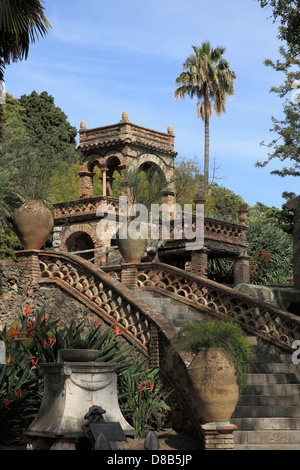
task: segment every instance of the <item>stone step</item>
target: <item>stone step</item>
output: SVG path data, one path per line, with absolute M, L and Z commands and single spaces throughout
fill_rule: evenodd
M 258 385 L 261 384 L 282 384 L 286 383 L 295 384 L 300 384 L 300 374 L 286 373 L 251 373 L 247 374 L 246 383 L 247 385 L 254 384 Z
M 244 451 L 242 450 L 248 451 L 252 450 L 257 451 L 279 451 L 300 450 L 300 445 L 298 444 L 269 444 L 265 445 L 261 444 L 251 444 L 253 445 L 247 444 L 234 444 L 234 449 L 232 450 L 240 451 Z
M 257 431 L 280 430 L 285 430 L 283 431 L 291 430 L 295 430 L 299 431 L 299 438 L 300 436 L 300 418 L 286 417 L 245 417 L 243 418 L 232 418 L 231 421 L 232 424 L 236 425 L 239 431 Z
M 187 323 L 193 323 L 203 318 L 203 314 L 197 310 L 191 307 L 173 299 L 169 297 L 162 297 L 155 293 L 150 291 L 135 290 L 135 293 L 139 296 L 146 302 L 155 310 L 166 318 L 174 327 L 178 328 Z
M 292 359 L 291 354 L 283 354 L 285 353 L 279 354 L 260 354 L 254 353 L 252 356 L 252 364 L 256 365 L 257 364 L 284 363 L 291 364 L 295 366 L 296 365 L 292 363 Z
M 275 405 L 247 406 L 237 406 L 233 415 L 233 418 L 242 418 L 247 417 L 245 418 L 268 417 L 279 417 L 296 418 L 300 418 L 300 406 L 279 406 Z
M 247 385 L 246 383 L 243 393 L 247 395 L 287 395 L 289 396 L 294 395 L 298 395 L 300 392 L 300 384 L 287 383 L 283 384 L 278 384 L 255 384 Z
M 291 363 L 287 362 L 275 363 L 275 362 L 268 364 L 267 363 L 263 364 L 264 363 L 258 364 L 250 364 L 249 369 L 249 373 L 261 373 L 265 374 L 274 373 L 279 373 L 294 374 L 295 376 L 299 376 L 300 374 L 300 368 L 296 365 Z
M 295 450 L 300 449 L 300 430 L 295 430 L 292 431 L 286 430 L 252 431 L 238 431 L 234 431 L 234 450 Z
M 296 406 L 300 406 L 300 395 L 295 394 L 291 396 L 287 395 L 279 395 L 281 396 L 273 395 L 247 395 L 241 394 L 239 398 L 238 405 L 236 406 L 244 407 L 277 406 L 277 407 Z

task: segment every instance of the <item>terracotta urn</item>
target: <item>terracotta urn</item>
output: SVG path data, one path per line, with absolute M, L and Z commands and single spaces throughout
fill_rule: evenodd
M 241 224 L 241 225 L 246 226 L 247 216 L 247 215 L 249 211 L 246 209 L 240 209 L 236 212 L 238 212 L 238 217 Z
M 148 240 L 142 235 L 136 238 L 132 238 L 128 230 L 127 230 L 124 238 L 124 233 L 120 237 L 120 229 L 116 235 L 116 239 L 117 245 L 122 256 L 126 263 L 139 263 L 141 260 L 146 250 Z
M 53 225 L 53 216 L 51 212 L 42 201 L 36 200 L 31 200 L 26 202 L 13 213 L 13 226 L 22 246 L 26 250 L 34 249 L 38 250 L 41 249 L 51 232 Z
M 187 373 L 191 386 L 191 393 L 199 414 L 205 422 L 224 422 L 229 421 L 236 407 L 239 396 L 239 388 L 236 377 L 234 364 L 233 361 L 225 350 L 217 348 L 202 349 L 191 363 L 187 369 Z

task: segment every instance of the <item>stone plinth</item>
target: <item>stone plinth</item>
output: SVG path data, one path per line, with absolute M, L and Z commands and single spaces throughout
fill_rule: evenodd
M 238 428 L 227 421 L 226 423 L 207 423 L 201 426 L 204 444 L 204 450 L 234 450 L 234 441 L 233 432 Z
M 119 422 L 125 434 L 130 435 L 134 434 L 134 429 L 127 423 L 120 410 L 117 397 L 117 376 L 115 372 L 117 363 L 85 362 L 66 362 L 64 363 L 49 363 L 39 365 L 44 379 L 44 394 L 40 409 L 35 419 L 29 427 L 27 433 L 30 436 L 61 439 L 72 439 L 84 436 L 83 425 L 87 423 L 84 417 L 92 405 L 101 406 L 106 412 L 103 416 L 106 422 Z

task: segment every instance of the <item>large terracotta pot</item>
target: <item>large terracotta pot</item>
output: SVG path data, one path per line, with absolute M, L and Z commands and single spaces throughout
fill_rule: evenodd
M 147 246 L 147 238 L 138 237 L 137 239 L 131 238 L 127 230 L 126 238 L 120 238 L 118 230 L 116 236 L 116 240 L 120 253 L 125 261 L 125 262 L 130 263 L 139 263 L 141 260 L 146 250 Z
M 200 416 L 206 422 L 224 422 L 229 421 L 236 407 L 239 396 L 239 388 L 237 382 L 233 360 L 229 356 L 223 349 L 213 348 L 208 348 L 200 351 L 187 370 L 187 374 L 191 383 L 191 393 Z
M 53 224 L 53 216 L 50 210 L 46 207 L 42 201 L 35 200 L 31 200 L 26 202 L 18 209 L 13 213 L 13 222 L 14 228 L 23 248 L 26 250 L 35 249 L 39 250 L 43 246 L 52 230 Z

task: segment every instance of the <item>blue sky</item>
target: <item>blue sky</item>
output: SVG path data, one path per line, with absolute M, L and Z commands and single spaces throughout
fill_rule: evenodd
M 277 25 L 270 20 L 271 11 L 263 10 L 257 0 L 153 0 L 149 2 L 142 0 L 85 0 L 45 0 L 45 15 L 53 27 L 48 36 L 31 46 L 28 60 L 7 66 L 5 73 L 6 91 L 17 98 L 34 90 L 40 93 L 45 90 L 54 97 L 56 103 L 66 114 L 71 124 L 78 129 L 81 121 L 85 120 L 88 128 L 118 123 L 125 109 L 133 123 L 164 132 L 172 125 L 176 136 L 174 145 L 179 157 L 196 158 L 203 169 L 204 141 L 204 122 L 197 118 L 195 101 L 188 99 L 174 101 L 175 78 L 182 72 L 182 64 L 192 51 L 192 45 L 200 46 L 203 41 L 210 41 L 213 47 L 222 46 L 226 48 L 224 56 L 236 73 L 235 96 L 227 101 L 226 114 L 219 118 L 213 117 L 210 122 L 210 151 L 211 165 L 215 160 L 217 182 L 240 195 L 251 205 L 259 201 L 269 206 L 282 207 L 282 191 L 293 191 L 299 195 L 297 178 L 281 178 L 269 173 L 281 164 L 277 161 L 262 169 L 255 168 L 255 161 L 267 159 L 268 149 L 259 145 L 261 141 L 270 142 L 275 135 L 269 131 L 272 126 L 271 116 L 280 117 L 282 113 L 282 101 L 273 93 L 269 93 L 270 87 L 283 82 L 283 75 L 262 64 L 265 58 L 275 60 L 279 58 L 278 49 L 282 44 L 277 38 Z

